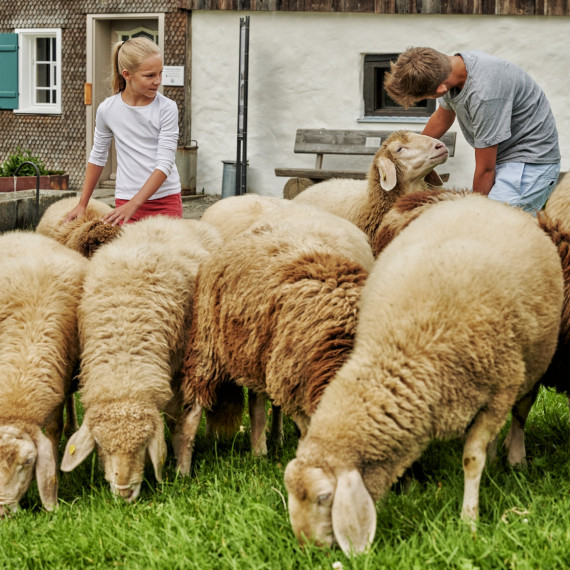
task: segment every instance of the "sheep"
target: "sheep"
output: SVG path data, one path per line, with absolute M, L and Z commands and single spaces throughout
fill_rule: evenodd
M 192 313 L 194 282 L 199 265 L 209 256 L 209 248 L 218 249 L 221 244 L 215 230 L 201 222 L 157 216 L 126 226 L 120 236 L 97 251 L 90 261 L 85 280 L 85 291 L 79 306 L 79 328 L 81 351 L 80 394 L 85 413 L 81 427 L 68 441 L 60 468 L 67 472 L 75 468 L 97 447 L 105 472 L 105 477 L 114 493 L 129 502 L 134 501 L 140 494 L 146 454 L 151 459 L 157 481 L 161 481 L 166 449 L 162 411 L 174 429 L 173 440 L 175 454 L 179 447 L 177 420 L 183 419 L 178 374 L 182 365 Z
M 365 235 L 352 224 L 324 211 L 309 208 L 310 215 L 300 215 L 296 208 L 287 207 L 268 215 L 232 240 L 201 265 L 197 280 L 195 299 L 195 312 L 183 373 L 184 402 L 187 407 L 212 409 L 218 404 L 218 392 L 226 382 L 232 381 L 250 389 L 251 440 L 253 452 L 266 454 L 264 396 L 293 418 L 303 436 L 325 386 L 351 350 L 361 288 L 373 263 L 373 257 Z M 231 425 L 230 411 L 223 407 L 224 421 Z M 284 215 L 287 210 L 296 212 L 295 216 Z M 235 407 L 235 411 L 241 416 L 241 408 Z
M 332 239 L 337 242 L 339 250 L 364 267 L 370 267 L 373 260 L 370 256 L 370 247 L 363 247 L 360 232 L 354 232 L 354 224 L 339 216 L 334 215 L 312 205 L 299 203 L 284 199 L 253 194 L 242 195 L 224 198 L 206 209 L 200 220 L 216 227 L 224 243 L 273 215 L 284 221 L 288 219 L 294 223 L 299 219 L 318 218 L 323 222 L 316 223 L 312 231 L 314 236 L 319 232 L 319 239 L 325 242 Z M 343 240 L 337 236 L 342 236 L 343 232 L 358 235 L 358 239 Z M 335 225 L 340 233 L 331 236 L 329 224 Z
M 473 526 L 478 514 L 479 485 L 487 446 L 493 443 L 512 408 L 514 421 L 525 418 L 537 382 L 547 368 L 556 346 L 563 292 L 561 268 L 555 247 L 529 214 L 479 195 L 468 195 L 459 200 L 446 200 L 427 209 L 398 234 L 378 257 L 363 289 L 353 351 L 325 390 L 305 436 L 284 473 L 291 523 L 296 538 L 313 540 L 331 546 L 335 540 L 347 555 L 364 551 L 372 543 L 376 526 L 375 503 L 412 462 L 419 458 L 431 440 L 465 436 L 463 463 L 465 484 L 461 515 Z M 508 455 L 510 465 L 517 465 L 525 455 L 519 441 L 512 440 Z
M 86 257 L 91 257 L 98 247 L 118 236 L 122 230 L 120 226 L 105 223 L 100 219 L 112 208 L 103 202 L 96 200 L 90 200 L 84 215 L 69 222 L 63 223 L 64 216 L 76 206 L 78 201 L 77 196 L 60 200 L 48 207 L 39 222 L 36 231 L 41 234 L 51 237 L 70 248 L 77 251 Z
M 367 234 L 372 243 L 379 225 L 386 214 L 398 198 L 406 193 L 430 189 L 430 186 L 442 186 L 443 183 L 433 168 L 447 160 L 449 152 L 444 143 L 430 137 L 407 131 L 395 131 L 381 145 L 374 157 L 368 173 L 367 180 L 332 179 L 313 185 L 296 196 L 293 201 L 301 203 L 316 205 L 351 221 Z M 373 255 L 378 255 L 373 247 Z
M 566 173 L 559 181 L 549 198 L 542 212 L 543 214 L 548 216 L 551 220 L 557 220 L 561 225 L 561 229 L 566 232 L 570 232 L 570 173 Z
M 63 411 L 67 398 L 66 432 L 75 422 L 73 399 L 73 377 L 79 354 L 76 311 L 81 294 L 86 261 L 82 256 L 47 237 L 30 232 L 14 231 L 0 235 L 0 375 L 0 517 L 15 512 L 35 473 L 41 501 L 46 510 L 53 510 L 57 503 L 57 451 L 63 427 Z

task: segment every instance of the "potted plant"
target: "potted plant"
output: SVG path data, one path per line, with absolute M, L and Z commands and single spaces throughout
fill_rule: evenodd
M 7 158 L 0 166 L 0 192 L 10 192 L 35 189 L 38 183 L 36 169 L 31 165 L 22 163 L 31 162 L 37 166 L 40 177 L 39 182 L 39 188 L 43 190 L 68 190 L 69 175 L 57 170 L 48 170 L 44 163 L 39 157 L 32 155 L 31 151 L 18 146 L 14 152 L 10 154 Z M 18 171 L 17 177 L 14 175 Z

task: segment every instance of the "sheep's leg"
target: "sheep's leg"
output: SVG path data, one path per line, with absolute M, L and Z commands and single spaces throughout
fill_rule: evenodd
M 538 382 L 530 392 L 526 395 L 513 406 L 512 415 L 512 424 L 511 429 L 505 443 L 508 450 L 507 460 L 511 466 L 522 466 L 526 465 L 526 453 L 524 439 L 524 427 L 531 408 L 537 396 L 539 388 Z
M 250 437 L 252 450 L 255 455 L 267 455 L 267 450 L 266 429 L 267 419 L 265 410 L 265 406 L 267 399 L 264 395 L 258 394 L 252 390 L 248 390 L 248 402 L 251 430 Z
M 272 404 L 272 422 L 271 426 L 270 439 L 275 442 L 278 447 L 282 449 L 284 436 L 283 433 L 283 414 L 281 408 Z
M 186 476 L 190 474 L 191 463 L 196 433 L 199 427 L 202 415 L 202 407 L 195 403 L 190 407 L 186 408 L 176 424 L 172 437 L 174 450 L 177 461 L 177 470 L 181 475 Z
M 463 456 L 464 482 L 464 495 L 461 515 L 464 520 L 476 521 L 478 515 L 480 482 L 485 463 L 487 450 L 499 432 L 504 421 L 498 421 L 499 418 L 506 418 L 508 411 L 489 407 L 486 413 L 479 413 L 466 435 Z

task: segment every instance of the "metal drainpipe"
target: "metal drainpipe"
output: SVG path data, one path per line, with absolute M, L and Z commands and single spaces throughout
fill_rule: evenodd
M 35 227 L 39 222 L 39 207 L 40 185 L 40 174 L 38 166 L 34 163 L 29 161 L 25 161 L 20 164 L 14 173 L 15 178 L 16 177 L 21 168 L 25 165 L 31 165 L 35 169 L 36 175 L 36 195 L 35 216 Z

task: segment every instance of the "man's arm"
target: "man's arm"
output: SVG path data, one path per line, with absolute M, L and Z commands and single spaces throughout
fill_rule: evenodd
M 480 193 L 484 195 L 488 195 L 494 185 L 497 153 L 497 145 L 485 148 L 475 148 L 475 171 L 473 179 L 473 191 Z
M 456 115 L 454 111 L 445 109 L 439 106 L 431 116 L 423 130 L 422 134 L 438 139 L 446 133 L 453 124 Z

